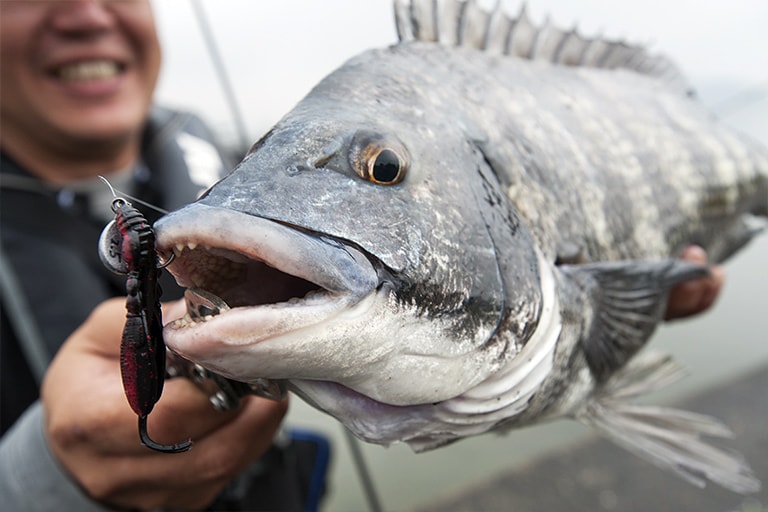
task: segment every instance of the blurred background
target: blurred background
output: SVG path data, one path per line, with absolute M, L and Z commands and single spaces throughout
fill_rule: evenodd
M 220 53 L 250 145 L 296 104 L 320 79 L 349 58 L 367 49 L 396 43 L 391 0 L 199 0 L 154 0 L 164 51 L 164 64 L 157 96 L 158 103 L 197 112 L 213 127 L 220 142 L 236 151 L 243 151 L 236 120 L 227 103 L 219 69 L 213 62 L 198 16 L 202 16 Z M 605 0 L 531 0 L 527 2 L 529 15 L 540 24 L 548 14 L 557 25 L 568 28 L 577 24 L 582 34 L 624 39 L 670 56 L 686 75 L 704 104 L 726 123 L 768 144 L 768 3 L 764 0 L 696 0 L 616 2 Z M 426 508 L 473 489 L 490 480 L 590 438 L 590 432 L 572 422 L 559 422 L 498 436 L 493 434 L 470 439 L 427 454 L 413 455 L 407 447 L 362 446 L 380 504 L 384 510 L 412 510 Z M 755 370 L 768 367 L 768 236 L 763 236 L 729 263 L 727 286 L 715 310 L 697 319 L 664 326 L 651 344 L 673 353 L 690 370 L 691 376 L 654 400 L 668 403 L 715 390 Z M 286 424 L 319 430 L 331 438 L 335 449 L 324 511 L 357 511 L 369 509 L 360 477 L 339 424 L 294 398 Z M 748 502 L 733 494 L 731 510 L 768 510 L 768 503 L 757 497 Z M 517 14 L 521 2 L 503 2 L 506 11 Z M 768 450 L 747 454 L 749 459 L 768 459 Z M 659 471 L 647 464 L 643 469 L 650 473 Z M 768 485 L 768 474 L 761 474 L 764 486 Z M 553 483 L 563 475 L 551 474 Z M 762 416 L 768 425 L 768 409 Z

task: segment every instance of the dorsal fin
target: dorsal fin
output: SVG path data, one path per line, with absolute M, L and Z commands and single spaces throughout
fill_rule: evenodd
M 601 37 L 587 38 L 579 34 L 576 27 L 566 31 L 557 27 L 547 18 L 543 24 L 536 26 L 529 17 L 524 3 L 516 17 L 511 17 L 502 10 L 500 0 L 496 1 L 495 7 L 491 10 L 483 9 L 476 0 L 394 0 L 396 23 L 399 41 L 430 41 L 452 46 L 461 46 L 533 60 L 542 60 L 569 66 L 583 66 L 610 69 L 623 68 L 659 78 L 687 91 L 687 84 L 674 64 L 664 56 L 649 54 L 643 47 Z

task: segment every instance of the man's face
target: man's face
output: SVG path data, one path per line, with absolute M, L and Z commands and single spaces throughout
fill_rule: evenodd
M 2 116 L 3 145 L 12 145 L 14 137 L 51 137 L 59 143 L 77 139 L 95 141 L 118 139 L 137 132 L 145 119 L 159 72 L 161 53 L 149 0 L 0 0 L 0 55 L 1 77 L 0 112 Z

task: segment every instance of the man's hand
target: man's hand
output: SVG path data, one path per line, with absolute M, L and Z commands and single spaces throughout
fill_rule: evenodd
M 226 484 L 267 449 L 287 409 L 287 402 L 276 402 L 256 397 L 245 397 L 237 411 L 215 412 L 206 398 L 189 380 L 179 378 L 166 381 L 163 395 L 148 418 L 148 429 L 151 437 L 161 443 L 174 443 L 191 438 L 195 443 L 189 452 L 170 454 L 154 452 L 140 444 L 136 416 L 130 408 L 123 392 L 119 362 L 119 349 L 125 314 L 125 300 L 116 298 L 100 305 L 89 318 L 65 343 L 50 367 L 43 384 L 42 397 L 47 420 L 46 430 L 51 449 L 66 470 L 92 498 L 110 505 L 126 508 L 203 508 L 210 503 Z
M 725 280 L 724 269 L 720 266 L 712 266 L 710 270 L 710 276 L 703 278 L 679 284 L 670 291 L 665 318 L 668 320 L 682 318 L 700 313 L 712 306 L 716 300 Z M 707 264 L 707 253 L 699 246 L 688 246 L 680 255 L 681 259 L 694 263 Z

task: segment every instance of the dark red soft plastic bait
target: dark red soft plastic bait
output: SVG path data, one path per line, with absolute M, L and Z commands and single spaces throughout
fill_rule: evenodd
M 155 236 L 151 226 L 142 214 L 123 198 L 114 198 L 112 206 L 116 218 L 103 230 L 100 242 L 99 253 L 104 264 L 113 271 L 126 275 L 127 308 L 126 321 L 122 336 L 120 360 L 122 380 L 126 396 L 131 407 L 138 416 L 140 440 L 146 447 L 163 452 L 179 452 L 188 450 L 193 444 L 190 440 L 170 445 L 160 444 L 151 439 L 147 430 L 147 417 L 162 394 L 165 377 L 166 351 L 162 335 L 162 316 L 160 302 L 161 289 L 157 280 L 161 272 L 155 247 Z

